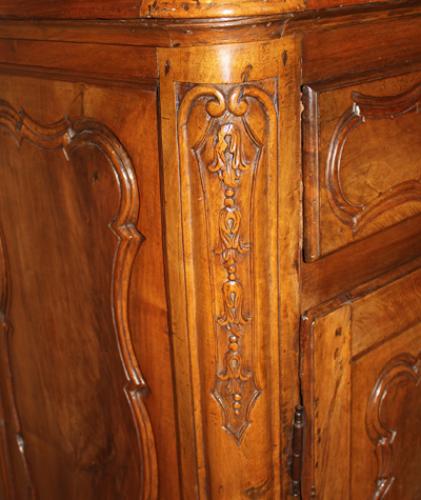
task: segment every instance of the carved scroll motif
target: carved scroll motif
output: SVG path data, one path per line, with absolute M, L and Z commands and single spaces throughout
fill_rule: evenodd
M 207 217 L 214 218 L 208 225 L 212 234 L 208 237 L 217 244 L 209 248 L 210 259 L 215 267 L 212 276 L 221 276 L 220 269 L 224 270 L 225 278 L 213 283 L 216 307 L 214 313 L 218 350 L 217 370 L 213 395 L 222 408 L 225 429 L 240 443 L 250 422 L 250 413 L 261 392 L 254 369 L 255 359 L 253 344 L 255 329 L 252 307 L 256 277 L 253 273 L 253 232 L 254 204 L 253 197 L 257 175 L 266 140 L 271 144 L 276 143 L 276 108 L 274 97 L 256 85 L 249 83 L 235 86 L 208 86 L 200 85 L 189 88 L 184 95 L 179 108 L 178 133 L 180 152 L 180 163 L 191 164 L 191 153 L 196 161 L 192 164 L 200 170 Z M 193 108 L 203 106 L 205 130 L 201 137 L 192 144 L 190 137 L 190 118 Z M 261 139 L 253 130 L 249 120 L 253 102 L 264 118 L 265 132 Z M 219 189 L 205 189 L 206 177 L 219 181 Z
M 141 485 L 138 497 L 141 500 L 157 500 L 158 491 L 156 452 L 153 433 L 148 413 L 143 400 L 147 387 L 135 354 L 130 331 L 127 306 L 131 274 L 135 258 L 143 238 L 136 227 L 139 213 L 139 194 L 135 172 L 130 159 L 124 148 L 111 131 L 101 124 L 93 120 L 83 118 L 75 121 L 65 119 L 51 125 L 43 126 L 34 121 L 23 111 L 18 112 L 5 101 L 0 100 L 0 126 L 10 131 L 19 145 L 24 139 L 44 149 L 62 149 L 67 160 L 74 150 L 90 145 L 98 148 L 108 161 L 115 174 L 120 193 L 120 204 L 117 215 L 109 225 L 117 240 L 115 255 L 113 264 L 112 297 L 112 305 L 119 351 L 127 382 L 124 390 L 131 412 L 138 439 Z
M 325 177 L 329 201 L 333 211 L 340 220 L 352 228 L 354 232 L 358 231 L 362 226 L 377 218 L 387 210 L 411 201 L 421 202 L 421 180 L 413 179 L 398 184 L 368 203 L 355 203 L 348 199 L 342 187 L 341 176 L 341 163 L 343 151 L 349 136 L 358 127 L 363 126 L 367 121 L 385 119 L 394 120 L 407 113 L 419 113 L 421 100 L 421 84 L 418 84 L 407 92 L 396 96 L 377 97 L 369 96 L 354 92 L 352 96 L 353 106 L 345 112 L 338 124 L 331 140 L 328 155 Z
M 391 360 L 382 371 L 370 396 L 367 409 L 366 420 L 367 431 L 371 441 L 376 448 L 378 468 L 375 490 L 373 494 L 373 500 L 381 500 L 387 497 L 389 491 L 396 478 L 393 472 L 394 465 L 393 452 L 393 445 L 398 436 L 398 432 L 387 421 L 383 413 L 383 406 L 388 397 L 388 394 L 392 387 L 396 387 L 402 384 L 411 384 L 416 387 L 421 381 L 421 353 L 417 358 L 409 354 L 404 353 Z

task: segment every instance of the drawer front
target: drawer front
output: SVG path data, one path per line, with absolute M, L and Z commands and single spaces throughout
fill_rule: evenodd
M 304 90 L 304 101 L 305 109 L 303 125 L 304 144 L 305 220 L 305 260 L 314 260 L 421 213 L 421 118 L 419 113 L 421 98 L 421 73 L 417 72 L 363 84 L 336 88 L 332 85 L 307 86 Z
M 302 390 L 306 416 L 306 432 L 303 498 L 362 500 L 386 498 L 392 500 L 421 498 L 421 482 L 419 473 L 421 465 L 421 336 L 421 270 L 410 273 L 369 293 L 372 284 L 356 294 L 351 293 L 349 301 L 310 311 L 304 318 L 302 336 Z

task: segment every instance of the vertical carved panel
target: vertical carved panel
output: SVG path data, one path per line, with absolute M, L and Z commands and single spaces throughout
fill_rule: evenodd
M 297 76 L 284 66 L 294 58 L 295 42 L 291 39 L 275 42 L 160 51 L 161 83 L 167 262 L 182 458 L 185 497 L 226 499 L 256 496 L 278 499 L 282 492 L 279 472 L 281 451 L 279 424 L 281 417 L 281 387 L 292 388 L 293 380 L 280 376 L 291 361 L 282 364 L 280 338 L 280 310 L 286 335 L 296 318 L 294 259 L 298 252 L 298 209 L 292 196 L 299 189 L 294 151 L 297 140 L 298 95 L 290 91 L 291 82 Z M 292 413 L 294 397 L 288 397 L 289 407 L 283 412 L 287 420 Z M 280 124 L 289 114 L 290 120 L 282 131 Z M 285 284 L 285 295 L 281 296 L 281 278 Z M 286 219 L 281 221 L 278 215 L 282 209 Z M 283 49 L 290 57 L 281 58 Z
M 211 265 L 215 267 L 212 271 L 215 302 L 214 321 L 218 346 L 218 356 L 213 395 L 222 407 L 224 426 L 239 444 L 250 421 L 250 412 L 260 392 L 256 379 L 256 369 L 252 349 L 255 325 L 252 307 L 252 295 L 256 285 L 253 273 L 251 252 L 253 254 L 252 228 L 255 206 L 252 199 L 263 146 L 273 143 L 277 119 L 276 98 L 254 84 L 245 84 L 238 86 L 195 86 L 187 90 L 182 99 L 179 110 L 179 145 L 182 161 L 188 162 L 188 149 L 193 149 L 197 164 L 191 164 L 189 168 L 199 168 L 210 240 L 215 242 L 214 247 L 209 246 Z M 192 145 L 189 133 L 191 109 L 204 100 L 204 116 L 207 124 L 204 134 Z M 247 120 L 251 100 L 257 101 L 264 116 L 268 137 L 258 138 Z M 224 275 L 219 278 L 221 269 Z
M 18 145 L 27 140 L 42 149 L 55 150 L 62 150 L 66 159 L 70 161 L 73 153 L 81 148 L 93 146 L 103 154 L 114 174 L 119 189 L 120 201 L 117 213 L 109 225 L 117 241 L 112 267 L 112 298 L 111 305 L 121 363 L 127 380 L 124 390 L 130 409 L 136 431 L 139 456 L 139 470 L 140 486 L 137 498 L 144 500 L 153 500 L 157 498 L 157 476 L 156 453 L 151 423 L 143 400 L 147 387 L 135 354 L 129 324 L 127 303 L 133 264 L 143 238 L 137 228 L 139 209 L 139 196 L 136 175 L 128 154 L 113 133 L 101 124 L 93 120 L 83 118 L 75 121 L 64 119 L 52 125 L 42 125 L 34 121 L 23 111 L 18 112 L 5 101 L 0 101 L 0 126 L 12 133 Z M 7 271 L 4 252 L 1 256 L 2 287 L 0 304 L 3 324 L 3 330 L 7 329 Z M 21 454 L 25 459 L 23 438 L 18 430 L 17 443 Z M 19 429 L 19 420 L 16 411 L 15 428 Z M 11 384 L 9 398 L 14 399 Z

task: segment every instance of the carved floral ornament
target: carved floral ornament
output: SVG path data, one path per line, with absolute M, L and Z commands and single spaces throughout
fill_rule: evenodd
M 252 219 L 256 216 L 252 208 L 256 176 L 260 165 L 266 142 L 273 144 L 276 132 L 276 106 L 273 97 L 267 91 L 253 83 L 246 83 L 235 86 L 219 86 L 199 85 L 191 87 L 185 94 L 179 107 L 178 132 L 181 165 L 191 164 L 190 155 L 194 156 L 195 161 L 191 168 L 199 168 L 208 217 L 218 211 L 217 220 L 208 221 L 208 228 L 217 227 L 218 234 L 213 234 L 212 239 L 216 238 L 217 246 L 209 249 L 215 277 L 222 268 L 225 274 L 223 281 L 212 283 L 216 303 L 214 314 L 218 356 L 213 395 L 221 407 L 225 429 L 240 443 L 250 422 L 250 413 L 261 392 L 254 368 L 255 361 L 252 346 L 256 335 L 252 308 L 255 280 L 252 270 L 253 263 Z M 199 140 L 192 144 L 189 135 L 189 120 L 192 110 L 200 102 L 204 104 L 206 128 Z M 249 116 L 252 102 L 258 105 L 264 117 L 265 127 L 264 137 L 259 138 L 250 125 Z M 203 187 L 208 177 L 219 180 L 217 195 L 208 192 Z
M 421 96 L 421 84 L 417 84 L 407 92 L 395 96 L 377 97 L 364 95 L 356 92 L 351 93 L 353 104 L 343 115 L 339 121 L 331 140 L 329 148 L 325 176 L 325 180 L 330 204 L 337 217 L 345 224 L 351 227 L 355 233 L 366 224 L 381 216 L 387 209 L 412 201 L 421 201 L 421 179 L 408 180 L 393 187 L 370 202 L 366 203 L 355 203 L 349 199 L 342 188 L 341 175 L 341 165 L 342 155 L 347 141 L 353 130 L 371 120 L 394 120 L 405 114 L 420 112 Z

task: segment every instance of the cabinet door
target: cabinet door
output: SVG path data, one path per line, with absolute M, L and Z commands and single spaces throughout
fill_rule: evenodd
M 413 500 L 421 498 L 421 339 L 421 271 L 417 270 L 401 277 L 370 292 L 378 283 L 357 291 L 347 303 L 335 308 L 335 304 L 310 312 L 304 323 L 302 339 L 303 359 L 302 374 L 304 402 L 307 415 L 307 431 L 303 498 L 313 497 L 325 500 L 341 498 L 356 500 L 374 499 Z
M 0 195 L 1 243 L 0 261 L 1 359 L 1 385 L 6 427 L 2 426 L 3 472 L 6 499 L 79 500 L 157 498 L 157 472 L 156 453 L 161 437 L 155 439 L 151 419 L 158 411 L 168 417 L 171 410 L 171 380 L 165 317 L 165 304 L 160 246 L 159 184 L 157 174 L 155 111 L 155 93 L 149 90 L 93 86 L 31 78 L 7 76 L 0 79 Z M 166 441 L 161 458 L 168 466 L 175 455 L 173 442 L 163 429 L 160 434 Z M 140 363 L 147 368 L 147 380 L 153 396 L 149 398 Z M 160 368 L 153 370 L 152 351 L 160 360 Z M 156 404 L 154 395 L 158 387 L 162 400 Z M 144 326 L 155 331 L 146 340 Z M 177 486 L 166 481 L 177 497 Z M 168 433 L 174 434 L 169 417 Z

